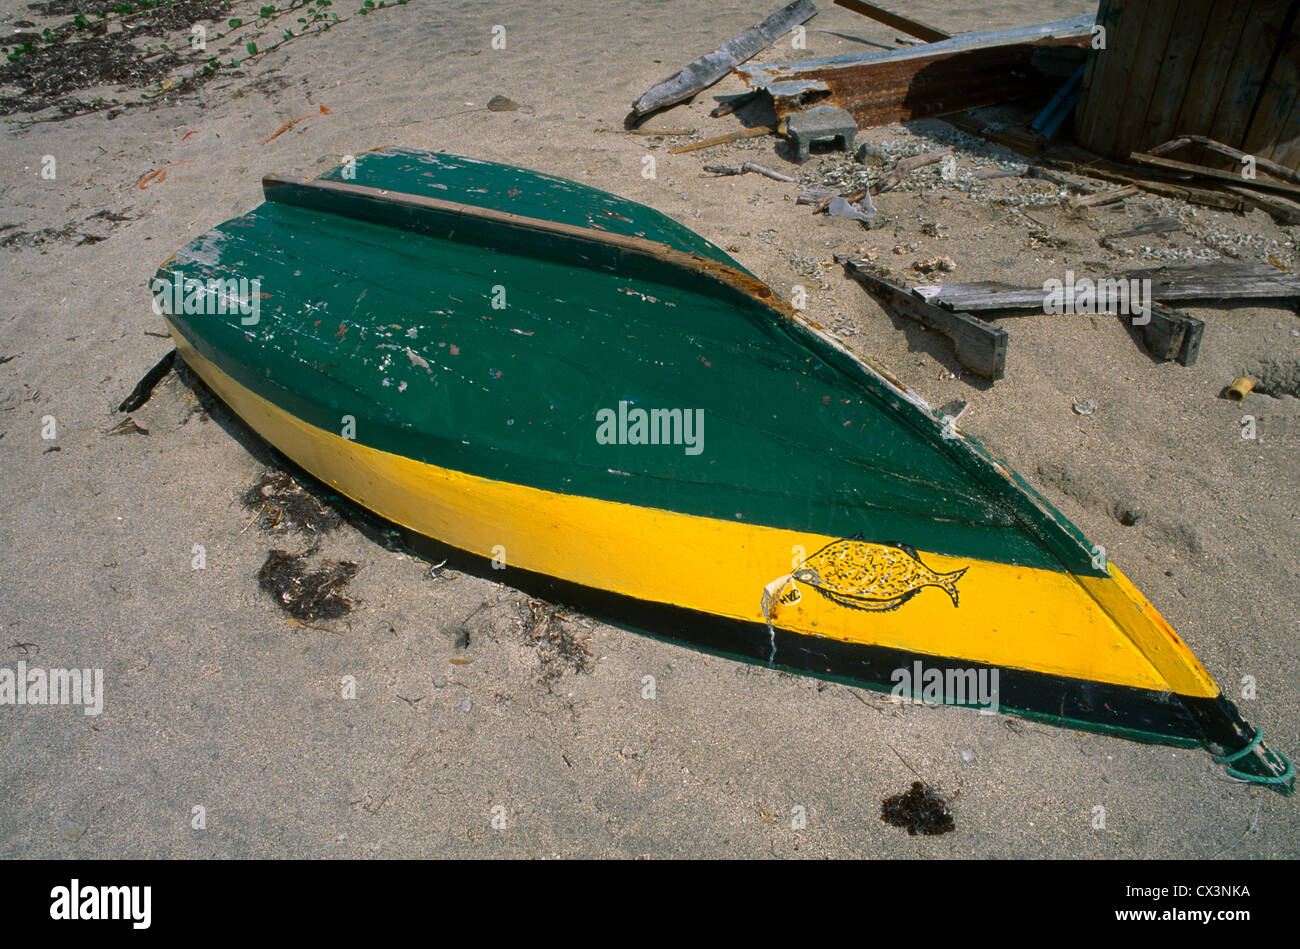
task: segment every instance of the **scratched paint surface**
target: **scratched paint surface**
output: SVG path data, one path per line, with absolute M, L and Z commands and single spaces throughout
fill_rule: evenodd
M 201 352 L 243 384 L 313 425 L 338 433 L 352 415 L 358 442 L 439 466 L 540 488 L 724 519 L 884 543 L 904 542 L 929 551 L 1084 573 L 1096 572 L 1074 539 L 1049 547 L 1023 529 L 1024 496 L 1008 481 L 993 491 L 972 478 L 961 454 L 898 412 L 900 400 L 870 391 L 759 301 L 719 293 L 709 281 L 637 279 L 586 265 L 581 257 L 518 256 L 324 212 L 270 202 L 198 239 L 161 270 L 199 279 L 241 277 L 261 280 L 260 319 L 254 326 L 241 326 L 239 316 L 180 315 L 173 321 Z M 615 201 L 623 231 L 726 261 L 726 255 L 655 211 L 566 182 L 513 169 L 495 186 L 490 165 L 456 167 L 445 191 L 426 178 L 422 194 L 574 223 Z M 619 412 L 621 402 L 632 408 L 704 412 L 698 455 L 681 445 L 600 444 L 598 412 Z M 359 160 L 355 183 L 414 192 L 410 154 L 371 153 Z

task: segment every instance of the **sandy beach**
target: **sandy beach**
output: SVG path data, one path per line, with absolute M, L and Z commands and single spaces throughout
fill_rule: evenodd
M 133 418 L 147 433 L 112 434 L 122 398 L 173 345 L 151 305 L 147 281 L 178 247 L 260 203 L 263 174 L 315 175 L 367 150 L 393 144 L 515 164 L 601 188 L 660 210 L 717 244 L 785 297 L 805 287 L 808 314 L 934 404 L 969 400 L 961 425 L 1014 468 L 1123 567 L 1272 746 L 1299 753 L 1300 399 L 1257 394 L 1229 403 L 1220 391 L 1264 360 L 1300 360 L 1300 319 L 1291 309 L 1185 307 L 1208 324 L 1198 362 L 1155 362 L 1118 318 L 1035 315 L 1001 319 L 1011 338 L 1006 377 L 993 384 L 960 370 L 948 339 L 885 312 L 833 263 L 834 254 L 871 255 L 913 282 L 913 263 L 942 254 L 956 264 L 942 279 L 1040 285 L 1047 276 L 1219 259 L 1297 267 L 1297 234 L 1258 210 L 1241 215 L 1142 194 L 1123 203 L 1068 213 L 1057 183 L 973 175 L 1025 160 L 934 119 L 861 131 L 857 138 L 890 158 L 954 146 L 956 175 L 929 166 L 879 198 L 872 228 L 796 205 L 799 187 L 755 175 L 714 178 L 702 166 L 754 161 L 813 185 L 866 168 L 832 152 L 795 166 L 772 136 L 672 156 L 668 147 L 741 128 L 736 116 L 709 117 L 719 98 L 745 91 L 736 76 L 644 123 L 694 133 L 661 138 L 626 133 L 622 117 L 645 89 L 773 11 L 780 3 L 557 0 L 496 4 L 415 0 L 358 14 L 274 49 L 285 23 L 256 26 L 257 5 L 239 1 L 206 26 L 224 65 L 202 83 L 166 85 L 195 70 L 189 59 L 140 88 L 119 85 L 75 94 L 137 101 L 59 120 L 12 110 L 0 135 L 0 464 L 0 664 L 103 669 L 103 710 L 0 705 L 0 857 L 539 857 L 1294 858 L 1300 855 L 1300 820 L 1293 799 L 1231 781 L 1203 750 L 1144 745 L 971 710 L 892 702 L 888 696 L 720 658 L 571 613 L 550 619 L 587 643 L 591 661 L 577 668 L 539 643 L 535 597 L 431 551 L 413 552 L 358 517 L 320 540 L 324 556 L 358 563 L 351 614 L 315 628 L 293 623 L 256 582 L 268 550 L 303 546 L 256 523 L 239 499 L 275 457 L 271 449 L 191 378 L 170 374 Z M 1079 0 L 961 3 L 920 0 L 896 6 L 952 32 L 1019 26 L 1093 11 Z M 825 1 L 807 27 L 805 50 L 780 39 L 758 62 L 894 47 L 899 33 Z M 956 832 L 915 837 L 880 820 L 881 801 L 921 778 L 950 797 Z M 74 5 L 0 2 L 5 35 L 67 22 Z M 1107 238 L 1162 215 L 1179 219 L 1167 233 Z M 131 39 L 140 49 L 185 44 L 185 29 Z M 488 110 L 495 95 L 518 108 Z

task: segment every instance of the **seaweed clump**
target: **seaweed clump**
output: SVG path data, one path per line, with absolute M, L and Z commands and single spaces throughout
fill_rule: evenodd
M 276 469 L 266 469 L 243 495 L 240 501 L 245 509 L 256 514 L 261 529 L 270 532 L 286 533 L 292 530 L 304 535 L 322 535 L 337 529 L 342 523 L 342 516 L 331 506 L 311 493 L 287 473 Z
M 881 820 L 892 825 L 906 828 L 910 835 L 915 836 L 919 832 L 929 835 L 937 835 L 955 830 L 955 823 L 945 801 L 923 782 L 915 781 L 907 792 L 886 798 L 882 801 Z
M 303 553 L 294 554 L 278 549 L 270 550 L 257 576 L 260 587 L 269 593 L 284 610 L 298 620 L 312 622 L 321 619 L 335 619 L 353 610 L 354 603 L 345 592 L 346 586 L 359 570 L 359 565 L 350 561 L 338 562 L 325 558 L 317 568 L 309 570 L 306 565 L 307 558 L 314 552 L 314 548 Z

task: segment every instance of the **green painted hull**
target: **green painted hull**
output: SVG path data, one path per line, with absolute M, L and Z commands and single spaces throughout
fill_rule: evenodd
M 943 439 L 941 422 L 925 406 L 801 324 L 775 314 L 771 303 L 654 260 L 602 259 L 586 245 L 514 234 L 495 225 L 356 201 L 340 216 L 338 195 L 286 194 L 283 186 L 268 190 L 269 201 L 187 246 L 158 275 L 205 279 L 240 275 L 261 280 L 261 320 L 252 328 L 233 318 L 176 314 L 172 321 L 202 353 L 243 384 L 306 421 L 337 433 L 345 416 L 355 417 L 355 437 L 362 444 L 455 470 L 550 490 L 717 518 L 885 543 L 903 539 L 921 550 L 1101 576 L 1079 534 L 1024 484 L 1014 485 L 969 438 Z M 606 193 L 507 166 L 387 149 L 360 157 L 351 180 L 338 168 L 324 179 L 478 205 L 641 237 L 744 271 L 720 250 L 659 213 Z M 703 450 L 698 454 L 597 441 L 601 409 L 617 410 L 639 408 L 704 412 Z

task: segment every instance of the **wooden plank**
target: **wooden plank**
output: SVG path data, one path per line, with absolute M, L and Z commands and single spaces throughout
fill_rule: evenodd
M 1149 5 L 1125 5 L 1112 1 L 1105 4 L 1106 48 L 1091 51 L 1098 61 L 1092 76 L 1092 86 L 1083 92 L 1083 123 L 1075 129 L 1080 142 L 1097 154 L 1108 154 L 1116 137 L 1117 125 L 1123 121 L 1129 80 L 1144 33 L 1144 24 L 1151 11 Z
M 875 274 L 866 262 L 836 255 L 835 259 L 885 307 L 946 335 L 953 341 L 955 357 L 961 364 L 977 374 L 990 379 L 1002 378 L 1005 373 L 1008 335 L 1004 329 L 992 326 L 969 314 L 953 312 L 936 306 Z
M 1240 196 L 1252 206 L 1266 211 L 1279 223 L 1285 225 L 1300 224 L 1300 203 L 1291 201 L 1278 195 L 1270 194 L 1235 185 L 1224 185 L 1224 188 Z
M 1180 136 L 1150 149 L 1148 153 L 1154 155 L 1164 155 L 1190 144 L 1194 144 L 1232 159 L 1232 166 L 1234 170 L 1240 169 L 1244 158 L 1253 157 L 1258 168 L 1281 179 L 1300 183 L 1300 171 L 1286 166 L 1261 155 L 1252 155 L 1204 136 L 1187 134 Z
M 1266 264 L 1230 264 L 1219 263 L 1181 268 L 1152 268 L 1128 271 L 1110 279 L 1150 279 L 1152 298 L 1163 303 L 1195 300 L 1220 303 L 1249 299 L 1300 300 L 1300 278 Z M 1043 312 L 1046 294 L 1042 287 L 1016 287 L 998 283 L 976 283 L 917 286 L 914 291 L 932 304 L 948 309 L 975 312 L 1008 310 Z
M 1176 358 L 1183 349 L 1187 327 L 1186 323 L 1176 317 L 1173 311 L 1159 308 L 1158 304 L 1152 305 L 1149 321 L 1139 329 L 1148 352 L 1155 358 L 1162 361 L 1168 361 Z
M 951 34 L 923 22 L 903 16 L 863 0 L 834 0 L 835 4 L 927 42 L 935 42 L 951 38 Z
M 769 91 L 779 116 L 802 108 L 815 98 L 818 104 L 833 104 L 850 112 L 861 128 L 938 115 L 1004 102 L 1036 91 L 1035 83 L 1027 82 L 1034 50 L 1046 46 L 1087 46 L 1093 17 L 1083 16 L 1030 27 L 959 35 L 948 40 L 900 50 L 848 54 L 783 64 L 757 64 L 738 67 L 735 72 L 752 87 Z
M 756 55 L 789 30 L 813 17 L 817 11 L 811 0 L 794 1 L 722 45 L 719 49 L 691 63 L 677 73 L 654 86 L 635 101 L 624 123 L 629 126 L 634 125 L 648 114 L 685 100 L 717 82 L 729 73 L 732 68 Z
M 1086 55 L 1085 70 L 1081 83 L 1081 98 L 1074 114 L 1074 129 L 1076 137 L 1082 138 L 1082 131 L 1088 122 L 1090 113 L 1094 107 L 1100 107 L 1098 100 L 1090 100 L 1088 92 L 1095 84 L 1100 82 L 1099 67 L 1104 71 L 1102 50 L 1093 47 L 1093 41 L 1091 38 Z M 1104 35 L 1108 35 L 1120 16 L 1121 8 L 1112 4 L 1107 0 L 1101 0 L 1096 18 L 1096 24 L 1101 27 Z
M 1178 218 L 1170 216 L 1161 216 L 1124 230 L 1105 234 L 1098 242 L 1104 247 L 1109 247 L 1111 241 L 1153 234 L 1161 234 L 1183 229 L 1183 224 Z
M 1216 0 L 1208 20 L 1215 28 L 1203 33 L 1181 104 L 1174 120 L 1174 134 L 1209 134 L 1218 100 L 1231 65 L 1237 45 L 1249 19 L 1251 5 L 1240 0 Z
M 1206 206 L 1240 211 L 1244 204 L 1238 196 L 1193 186 L 1182 181 L 1158 180 L 1149 176 L 1160 175 L 1172 177 L 1171 173 L 1153 170 L 1146 174 L 1142 167 L 1106 161 L 1095 157 L 1085 161 L 1075 161 L 1043 155 L 1038 158 L 1039 162 L 1053 169 L 1133 186 L 1152 193 L 1175 198 Z
M 1278 136 L 1274 146 L 1268 150 L 1267 157 L 1276 163 L 1292 169 L 1300 170 L 1300 96 L 1298 96 L 1291 112 L 1285 120 L 1283 130 Z
M 1100 206 L 1124 199 L 1138 193 L 1139 189 L 1134 186 L 1125 186 L 1120 188 L 1071 198 L 1068 202 L 1069 206 L 1076 209 L 1086 207 Z
M 1012 128 L 996 128 L 988 126 L 984 121 L 971 113 L 963 111 L 943 116 L 943 120 L 960 130 L 1003 146 L 1024 156 L 1032 156 L 1041 152 L 1044 145 L 1043 137 Z
M 1262 189 L 1295 196 L 1300 194 L 1300 185 L 1293 183 L 1258 177 L 1252 179 L 1244 178 L 1240 172 L 1227 171 L 1140 152 L 1132 152 L 1129 158 L 1142 165 L 1224 181 L 1241 187 Z
M 1288 125 L 1288 120 L 1296 110 L 1297 102 L 1300 97 L 1300 65 L 1295 52 L 1300 46 L 1300 3 L 1293 0 L 1279 35 L 1274 40 L 1274 56 L 1262 91 L 1241 141 L 1242 149 L 1252 154 L 1270 156 L 1283 144 L 1300 137 L 1300 129 L 1294 124 Z
M 1143 28 L 1124 99 L 1116 105 L 1115 137 L 1109 149 L 1110 154 L 1119 154 L 1145 147 L 1146 143 L 1135 144 L 1141 139 L 1159 89 L 1159 83 L 1167 65 L 1167 50 L 1174 38 L 1176 18 L 1182 18 L 1181 0 L 1148 0 L 1148 12 Z
M 1128 150 L 1149 150 L 1152 145 L 1165 141 L 1179 132 L 1175 126 L 1213 6 L 1212 0 L 1183 0 L 1178 6 L 1178 20 L 1170 35 L 1161 61 L 1157 67 L 1158 75 L 1148 106 L 1145 122 L 1134 137 L 1121 145 Z
M 1182 131 L 1203 133 L 1214 139 L 1234 145 L 1242 141 L 1257 102 L 1262 95 L 1269 68 L 1274 56 L 1282 27 L 1291 6 L 1290 0 L 1254 0 L 1249 5 L 1249 24 L 1242 34 L 1223 85 L 1210 129 L 1186 129 Z

